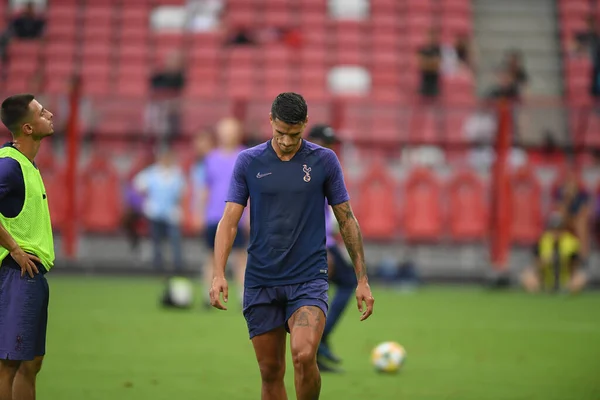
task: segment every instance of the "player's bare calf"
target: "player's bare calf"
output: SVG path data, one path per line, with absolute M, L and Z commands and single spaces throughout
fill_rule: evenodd
M 317 366 L 317 351 L 324 328 L 326 319 L 324 313 L 319 307 L 313 306 L 305 306 L 300 308 L 293 314 L 288 322 L 291 336 L 291 349 L 295 373 L 295 384 L 297 400 L 315 400 L 319 398 L 321 386 L 321 378 L 319 370 Z

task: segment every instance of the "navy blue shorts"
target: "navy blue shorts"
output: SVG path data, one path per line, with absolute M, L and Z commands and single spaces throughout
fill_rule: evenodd
M 46 335 L 48 316 L 49 289 L 47 281 L 44 275 L 46 269 L 40 264 L 36 263 L 40 273 L 31 278 L 28 274 L 21 278 L 20 268 L 12 258 L 6 258 L 0 268 L 0 359 L 28 361 L 45 354 Z
M 282 326 L 289 332 L 287 322 L 294 312 L 304 306 L 318 306 L 326 316 L 328 308 L 328 281 L 324 279 L 317 279 L 305 283 L 270 287 L 244 288 L 243 313 L 247 323 L 250 339 L 255 336 L 263 334 Z
M 215 245 L 215 239 L 218 225 L 219 224 L 213 224 L 207 225 L 205 232 L 206 245 L 211 249 L 214 249 Z M 240 227 L 239 226 L 237 232 L 232 248 L 237 249 L 243 249 L 246 247 L 247 241 L 245 230 Z
M 333 269 L 333 273 L 330 279 L 330 281 L 339 286 L 350 287 L 357 287 L 357 281 L 356 274 L 351 264 L 346 261 L 340 250 L 338 246 L 331 246 L 327 248 L 328 252 L 328 256 L 332 257 L 334 265 Z

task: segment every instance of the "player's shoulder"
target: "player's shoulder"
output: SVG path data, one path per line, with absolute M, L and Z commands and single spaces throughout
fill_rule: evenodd
M 305 144 L 304 149 L 305 152 L 310 153 L 317 154 L 318 156 L 327 157 L 336 157 L 336 155 L 334 151 L 328 148 L 324 147 L 312 142 L 305 140 Z
M 0 157 L 0 173 L 4 176 L 8 174 L 22 174 L 22 169 L 20 163 L 12 157 Z
M 309 141 L 306 141 L 304 148 L 304 150 L 307 156 L 315 156 L 320 159 L 323 164 L 331 166 L 336 164 L 338 159 L 336 153 L 332 150 Z
M 268 142 L 264 142 L 252 147 L 246 148 L 241 151 L 238 156 L 239 159 L 250 161 L 265 154 L 268 148 Z

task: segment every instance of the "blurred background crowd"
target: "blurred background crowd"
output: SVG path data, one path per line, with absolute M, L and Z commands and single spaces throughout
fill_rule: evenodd
M 597 106 L 600 93 L 600 3 L 595 0 L 300 0 L 74 0 L 30 1 L 3 0 L 0 7 L 5 27 L 0 39 L 2 93 L 32 92 L 55 116 L 56 137 L 44 145 L 37 162 L 45 179 L 59 246 L 59 259 L 70 268 L 85 270 L 199 270 L 205 253 L 201 238 L 206 224 L 204 159 L 214 148 L 231 151 L 265 141 L 272 135 L 268 119 L 271 100 L 282 91 L 302 93 L 309 105 L 309 125 L 328 124 L 342 141 L 335 147 L 344 167 L 346 179 L 367 244 L 368 258 L 377 274 L 386 278 L 484 279 L 494 270 L 520 276 L 527 289 L 536 290 L 544 283 L 528 272 L 556 258 L 570 268 L 583 268 L 591 281 L 600 279 L 600 113 Z M 68 208 L 67 169 L 76 167 L 75 208 Z M 67 225 L 76 232 L 64 245 Z

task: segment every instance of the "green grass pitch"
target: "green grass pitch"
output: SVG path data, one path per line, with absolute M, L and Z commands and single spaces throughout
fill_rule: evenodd
M 447 287 L 426 287 L 411 295 L 383 289 L 375 289 L 376 309 L 370 320 L 361 323 L 354 303 L 346 313 L 333 338 L 334 349 L 344 358 L 345 376 L 323 375 L 322 399 L 419 400 L 455 399 L 460 400 L 566 400 L 600 400 L 600 293 L 587 293 L 577 297 L 541 295 L 531 296 L 518 292 L 492 293 L 479 288 Z M 132 400 L 215 399 L 260 399 L 260 383 L 258 371 L 237 298 L 231 298 L 228 312 L 205 311 L 198 307 L 188 311 L 166 311 L 156 305 L 162 286 L 158 279 L 130 278 L 65 277 L 49 275 L 51 293 L 47 356 L 38 384 L 38 396 L 42 399 Z M 407 349 L 407 363 L 398 375 L 383 375 L 375 373 L 369 363 L 370 351 L 377 343 L 388 340 L 398 341 Z M 289 398 L 294 400 L 293 373 L 288 356 L 287 385 Z

